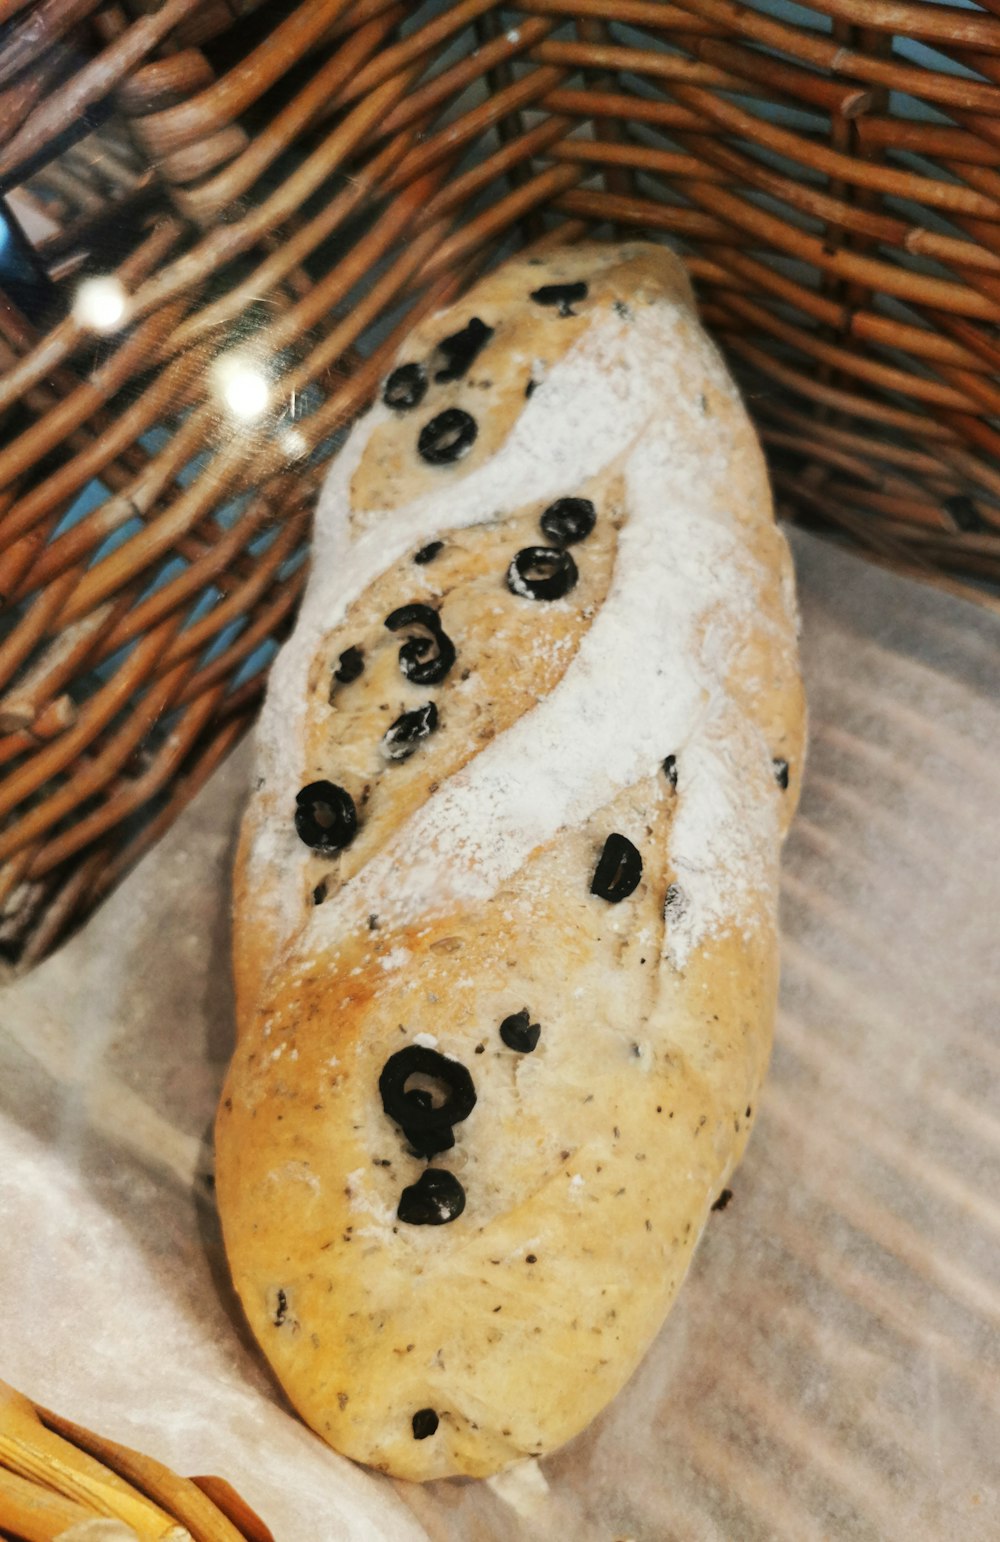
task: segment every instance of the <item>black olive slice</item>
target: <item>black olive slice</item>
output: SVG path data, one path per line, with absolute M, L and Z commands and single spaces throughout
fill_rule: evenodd
M 782 790 L 787 790 L 789 783 L 789 765 L 788 760 L 780 757 L 773 759 L 772 763 L 775 779 Z
M 591 892 L 612 903 L 618 903 L 628 897 L 636 889 L 642 874 L 642 857 L 635 845 L 626 837 L 616 831 L 607 837 L 590 886 Z
M 435 382 L 455 381 L 465 375 L 482 349 L 493 335 L 494 330 L 475 316 L 462 330 L 442 340 L 437 346 L 439 352 L 444 355 L 446 362 L 445 367 L 435 372 Z
M 394 632 L 414 625 L 423 627 L 434 634 L 440 630 L 440 618 L 438 612 L 431 606 L 422 602 L 413 602 L 396 608 L 385 619 L 384 624 L 387 629 Z
M 414 1414 L 411 1421 L 414 1438 L 418 1440 L 426 1439 L 435 1433 L 439 1425 L 439 1416 L 432 1408 L 423 1408 Z
M 556 600 L 567 594 L 578 581 L 578 570 L 572 557 L 567 551 L 534 545 L 520 550 L 510 563 L 506 577 L 507 586 L 515 595 L 536 600 Z
M 676 788 L 678 781 L 677 760 L 676 755 L 670 754 L 664 759 L 662 768 L 667 779 L 672 788 Z
M 417 628 L 417 636 L 411 636 L 399 651 L 400 668 L 405 678 L 416 684 L 423 685 L 437 684 L 445 678 L 455 661 L 456 655 L 454 645 L 441 628 L 439 614 L 425 603 L 414 603 L 397 608 L 387 617 L 384 624 L 392 632 Z M 421 629 L 426 635 L 419 635 Z
M 413 560 L 417 565 L 424 565 L 434 560 L 434 559 L 444 547 L 443 541 L 437 540 L 430 543 L 423 547 L 415 553 Z
M 426 1159 L 453 1148 L 455 1144 L 454 1130 L 449 1126 L 439 1131 L 415 1132 L 403 1126 L 403 1133 L 408 1142 L 411 1154 L 419 1158 Z
M 467 454 L 478 434 L 478 427 L 475 420 L 469 413 L 457 408 L 448 408 L 435 416 L 420 431 L 417 448 L 421 457 L 431 465 L 444 465 L 453 463 Z
M 408 363 L 399 366 L 391 372 L 385 384 L 382 399 L 385 405 L 396 411 L 407 411 L 419 405 L 426 393 L 428 384 L 426 371 L 420 363 Z
M 471 1075 L 462 1064 L 427 1046 L 409 1045 L 393 1054 L 386 1063 L 379 1077 L 379 1089 L 385 1113 L 411 1135 L 443 1130 L 466 1119 L 476 1104 L 476 1093 Z M 415 1074 L 423 1074 L 444 1085 L 447 1094 L 440 1106 L 435 1106 L 423 1088 L 407 1091 L 406 1082 Z
M 531 1053 L 536 1047 L 539 1041 L 541 1029 L 539 1023 L 531 1024 L 529 1010 L 525 1008 L 519 1012 L 506 1017 L 501 1024 L 499 1031 L 502 1041 L 511 1049 L 521 1053 Z
M 340 684 L 349 684 L 359 677 L 363 673 L 364 667 L 363 655 L 361 649 L 352 645 L 340 654 L 338 666 L 333 673 L 333 679 Z
M 560 316 L 569 316 L 577 314 L 571 309 L 573 304 L 585 299 L 589 288 L 584 281 L 545 285 L 531 293 L 531 299 L 536 303 L 543 306 L 558 306 Z
M 438 1225 L 450 1223 L 463 1212 L 466 1202 L 465 1190 L 452 1172 L 440 1169 L 426 1168 L 416 1183 L 403 1189 L 397 1210 L 398 1220 L 411 1225 Z
M 585 540 L 591 533 L 596 522 L 596 509 L 590 500 L 579 497 L 565 497 L 557 500 L 544 511 L 540 518 L 540 527 L 544 535 L 556 546 L 565 547 Z
M 451 1149 L 455 1146 L 454 1131 L 449 1127 L 439 1132 L 428 1132 L 418 1134 L 404 1129 L 403 1133 L 408 1143 L 408 1149 L 413 1156 L 425 1160 Z
M 436 705 L 431 701 L 419 707 L 405 712 L 390 725 L 381 742 L 382 751 L 386 758 L 394 762 L 403 762 L 412 756 L 422 740 L 429 736 L 437 727 L 438 717 Z
M 302 789 L 296 794 L 295 829 L 305 844 L 322 852 L 338 851 L 349 845 L 357 831 L 357 816 L 353 799 L 344 788 L 325 780 L 319 780 Z
M 403 1132 L 409 1143 L 411 1154 L 421 1158 L 427 1158 L 454 1147 L 455 1139 L 452 1127 L 448 1125 L 439 1130 L 417 1131 L 403 1125 Z M 424 1109 L 433 1108 L 433 1099 L 430 1093 L 424 1089 L 418 1088 L 407 1091 L 403 1094 L 403 1101 L 409 1106 Z

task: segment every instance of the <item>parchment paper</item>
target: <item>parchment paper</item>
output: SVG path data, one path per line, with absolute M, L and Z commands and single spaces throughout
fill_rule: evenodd
M 813 736 L 803 806 L 785 855 L 782 1001 L 774 1062 L 756 1131 L 729 1208 L 713 1217 L 678 1305 L 632 1384 L 590 1430 L 555 1456 L 496 1482 L 397 1486 L 338 1459 L 293 1418 L 248 1337 L 228 1286 L 210 1188 L 209 1126 L 233 1031 L 227 957 L 228 872 L 249 757 L 241 750 L 83 933 L 43 967 L 0 992 L 0 1374 L 34 1398 L 190 1473 L 219 1472 L 239 1488 L 284 1542 L 367 1539 L 502 1542 L 571 1537 L 577 1542 L 754 1542 L 758 1539 L 964 1540 L 1000 1538 L 1000 936 L 1000 623 L 994 615 L 879 571 L 802 535 L 795 536 Z

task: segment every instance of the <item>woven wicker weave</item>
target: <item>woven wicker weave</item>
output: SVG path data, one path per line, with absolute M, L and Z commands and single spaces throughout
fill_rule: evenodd
M 224 1478 L 210 1476 L 185 1479 L 154 1459 L 116 1443 L 38 1406 L 4 1382 L 0 1382 L 0 1538 L 28 1542 L 60 1542 L 61 1537 L 109 1534 L 98 1521 L 114 1521 L 113 1534 L 143 1542 L 188 1539 L 192 1542 L 275 1542 L 271 1531 Z
M 631 233 L 670 240 L 687 259 L 709 324 L 739 373 L 770 455 L 784 515 L 836 531 L 904 570 L 956 577 L 976 593 L 1000 579 L 1000 0 L 960 9 L 923 0 L 757 0 L 533 0 L 503 8 L 487 0 L 267 0 L 0 0 L 0 283 L 0 433 L 0 950 L 30 963 L 80 920 L 173 818 L 251 720 L 272 649 L 288 626 L 301 585 L 309 509 L 325 465 L 414 317 L 451 299 L 484 267 L 517 247 Z M 267 375 L 270 404 L 251 424 L 227 408 L 220 367 Z M 116 274 L 126 309 L 100 332 L 80 317 L 84 281 Z

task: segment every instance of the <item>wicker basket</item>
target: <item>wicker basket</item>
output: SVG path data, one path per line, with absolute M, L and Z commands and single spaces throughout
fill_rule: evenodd
M 161 1463 L 54 1414 L 0 1381 L 0 1537 L 14 1542 L 60 1542 L 60 1537 L 112 1535 L 150 1542 L 275 1542 L 272 1532 L 225 1479 L 213 1476 L 182 1478 Z M 113 1529 L 104 1529 L 99 1521 L 115 1522 Z
M 781 512 L 858 542 L 879 560 L 983 594 L 1000 576 L 1000 0 L 960 9 L 923 0 L 612 0 L 527 0 L 519 6 L 457 0 L 0 0 L 0 410 L 0 948 L 9 960 L 36 961 L 81 920 L 176 815 L 251 720 L 271 654 L 290 622 L 301 586 L 310 506 L 324 467 L 413 318 L 452 299 L 482 269 L 516 248 L 636 232 L 675 243 L 696 281 L 705 317 L 739 374 L 769 452 Z

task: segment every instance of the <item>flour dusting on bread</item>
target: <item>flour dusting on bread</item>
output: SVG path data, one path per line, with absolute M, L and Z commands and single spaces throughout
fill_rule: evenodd
M 628 510 L 609 594 L 557 689 L 443 785 L 368 865 L 312 917 L 300 940 L 308 951 L 358 926 L 374 908 L 398 925 L 459 903 L 484 900 L 562 827 L 583 822 L 624 787 L 655 771 L 667 745 L 684 753 L 683 800 L 671 836 L 671 855 L 685 886 L 687 904 L 670 938 L 671 956 L 678 967 L 705 936 L 722 925 L 753 925 L 753 897 L 774 885 L 776 798 L 767 795 L 770 750 L 761 738 L 755 748 L 761 774 L 749 777 L 733 736 L 743 730 L 723 688 L 729 652 L 739 646 L 758 598 L 759 578 L 741 540 L 732 482 L 732 448 L 719 442 L 718 420 L 705 412 L 705 396 L 676 395 L 665 414 L 663 390 L 697 365 L 712 393 L 734 400 L 733 385 L 686 304 L 666 301 L 621 317 L 613 311 L 599 316 L 532 394 L 499 452 L 454 483 L 389 509 L 366 511 L 360 532 L 352 531 L 351 482 L 373 432 L 393 415 L 379 404 L 354 434 L 332 471 L 319 505 L 313 573 L 295 637 L 277 664 L 259 732 L 259 771 L 274 796 L 291 808 L 303 775 L 301 744 L 288 717 L 287 702 L 305 698 L 307 673 L 317 650 L 358 594 L 413 545 L 554 496 L 616 463 L 625 471 Z M 260 826 L 255 860 L 282 895 L 285 922 L 298 931 L 301 851 L 289 824 Z

